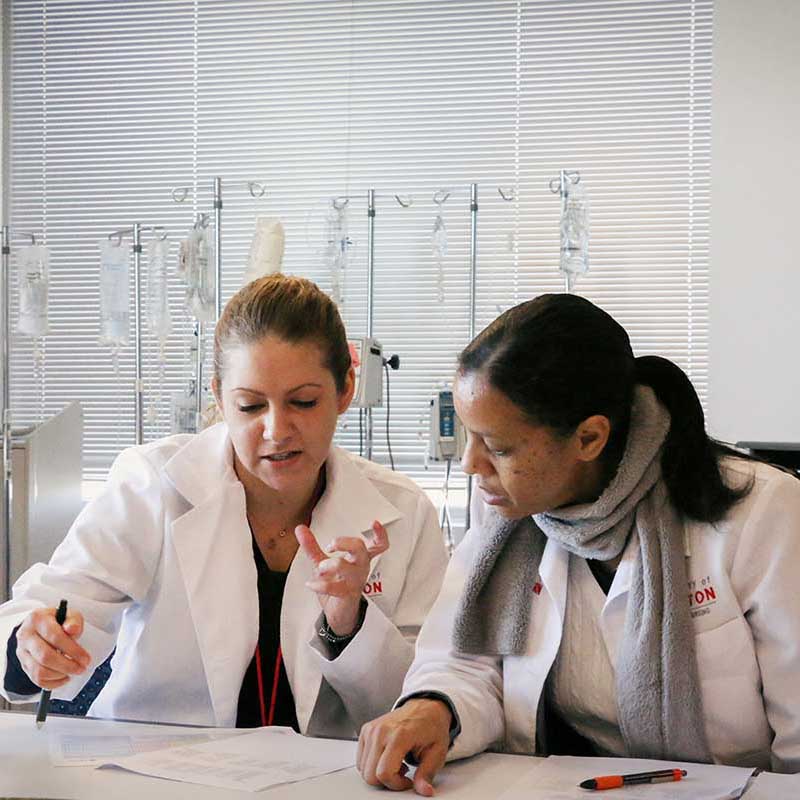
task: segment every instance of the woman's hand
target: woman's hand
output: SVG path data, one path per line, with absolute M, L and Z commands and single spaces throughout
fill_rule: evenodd
M 43 689 L 53 690 L 67 683 L 71 676 L 83 673 L 91 661 L 90 654 L 74 641 L 83 633 L 84 620 L 79 612 L 69 610 L 63 627 L 56 622 L 56 608 L 42 608 L 34 611 L 29 614 L 17 631 L 17 656 L 23 669 L 32 682 Z
M 376 520 L 372 525 L 373 533 L 372 543 L 367 545 L 361 537 L 338 537 L 331 542 L 326 552 L 321 549 L 311 529 L 303 524 L 295 527 L 295 534 L 301 548 L 314 565 L 314 578 L 305 585 L 316 592 L 329 627 L 338 636 L 348 636 L 355 632 L 358 621 L 361 599 L 365 584 L 369 576 L 371 559 L 390 548 L 386 529 Z
M 446 703 L 437 699 L 410 699 L 399 708 L 361 727 L 357 752 L 357 767 L 365 782 L 374 786 L 384 786 L 393 790 L 403 790 L 413 787 L 416 793 L 425 796 L 434 795 L 433 778 L 445 762 L 450 743 L 450 729 L 452 715 Z M 413 781 L 406 777 L 407 767 L 404 760 L 410 752 L 418 764 Z

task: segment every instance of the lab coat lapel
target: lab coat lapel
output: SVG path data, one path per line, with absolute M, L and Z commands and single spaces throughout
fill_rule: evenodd
M 344 451 L 334 447 L 326 464 L 326 475 L 327 487 L 312 515 L 311 527 L 323 549 L 337 536 L 371 536 L 373 522 L 377 520 L 385 526 L 402 516 L 400 511 L 382 495 L 364 473 L 356 461 Z
M 192 507 L 172 523 L 172 535 L 181 570 L 217 725 L 234 726 L 241 681 L 257 644 L 259 617 L 256 568 L 253 556 L 251 532 L 247 521 L 244 489 L 231 467 L 230 444 L 224 429 L 212 435 L 207 431 L 197 437 L 167 464 L 168 473 Z
M 566 601 L 568 553 L 555 542 L 548 540 L 543 552 L 536 584 L 532 587 L 531 614 L 526 651 L 524 655 L 505 658 L 503 667 L 506 725 L 506 750 L 517 753 L 531 752 L 535 749 L 538 712 L 544 685 L 559 648 L 562 635 Z
M 344 451 L 333 447 L 326 463 L 326 490 L 313 512 L 310 526 L 323 550 L 336 538 L 342 536 L 370 536 L 373 521 L 377 520 L 386 526 L 401 517 L 402 513 L 378 491 L 354 458 Z M 316 594 L 307 588 L 304 583 L 312 578 L 312 565 L 302 552 L 297 553 L 288 575 L 281 617 L 281 626 L 284 661 L 295 700 L 297 717 L 301 731 L 306 731 L 318 697 L 322 676 L 317 661 L 310 652 L 309 640 L 316 635 L 316 623 L 320 616 L 321 610 Z M 371 562 L 374 570 L 381 559 L 379 555 Z

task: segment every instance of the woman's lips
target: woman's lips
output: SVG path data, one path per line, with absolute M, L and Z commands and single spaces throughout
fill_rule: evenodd
M 482 492 L 484 501 L 490 505 L 502 505 L 507 504 L 508 498 L 482 486 L 479 486 L 480 491 Z

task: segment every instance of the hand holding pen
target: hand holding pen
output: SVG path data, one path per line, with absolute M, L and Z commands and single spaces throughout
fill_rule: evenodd
M 91 662 L 90 654 L 75 641 L 83 633 L 83 616 L 75 611 L 67 612 L 66 601 L 62 601 L 58 610 L 51 608 L 41 608 L 30 613 L 17 631 L 17 656 L 24 671 L 33 683 L 48 692 L 67 683 L 72 676 L 83 673 Z
M 602 790 L 622 787 L 628 785 L 679 781 L 688 774 L 686 770 L 678 769 L 666 769 L 660 770 L 622 775 L 601 776 L 583 781 L 579 784 L 580 788 L 591 790 Z
M 36 720 L 36 724 L 37 728 L 41 728 L 44 724 L 48 712 L 51 692 L 47 689 L 43 689 L 37 709 Z M 67 601 L 62 599 L 56 612 L 55 617 L 55 623 L 63 629 L 67 614 Z

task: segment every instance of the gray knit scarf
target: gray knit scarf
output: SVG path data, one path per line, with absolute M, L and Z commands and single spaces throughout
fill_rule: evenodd
M 616 673 L 617 705 L 621 732 L 630 757 L 706 762 L 712 761 L 704 730 L 692 625 L 686 600 L 687 582 L 682 521 L 670 503 L 660 464 L 661 448 L 671 419 L 650 388 L 639 385 L 636 390 L 627 445 L 616 476 L 595 503 L 575 505 L 514 521 L 492 514 L 482 535 L 486 543 L 476 555 L 454 620 L 453 641 L 455 651 L 470 654 L 519 655 L 525 653 L 531 609 L 531 588 L 536 580 L 546 539 L 553 539 L 571 553 L 583 558 L 611 560 L 622 552 L 634 528 L 638 534 L 639 554 L 632 580 Z

